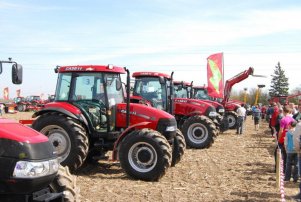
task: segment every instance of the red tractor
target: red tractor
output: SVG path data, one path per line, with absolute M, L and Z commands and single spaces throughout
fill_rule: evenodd
M 207 148 L 211 146 L 218 131 L 214 123 L 211 119 L 215 119 L 216 115 L 216 111 L 213 106 L 205 102 L 184 98 L 174 98 L 174 90 L 172 78 L 173 73 L 170 75 L 154 72 L 136 72 L 132 75 L 135 79 L 135 83 L 133 91 L 133 95 L 131 98 L 131 102 L 136 103 L 141 103 L 153 106 L 155 108 L 164 110 L 174 115 L 177 121 L 178 128 L 181 130 L 185 138 L 186 143 L 189 147 L 196 148 Z
M 55 96 L 55 101 L 45 105 L 44 109 L 34 113 L 33 118 L 38 117 L 33 123 L 32 127 L 44 134 L 49 138 L 54 148 L 60 159 L 61 164 L 69 167 L 71 171 L 75 171 L 86 161 L 97 161 L 106 157 L 105 155 L 108 151 L 112 151 L 112 160 L 119 159 L 121 166 L 129 176 L 138 179 L 150 181 L 154 181 L 160 179 L 165 173 L 169 166 L 174 166 L 181 158 L 184 152 L 184 149 L 175 137 L 177 128 L 176 121 L 173 116 L 163 111 L 153 108 L 138 104 L 133 104 L 129 102 L 129 95 L 130 89 L 127 87 L 127 99 L 125 101 L 120 74 L 127 74 L 127 86 L 130 87 L 130 77 L 127 69 L 110 65 L 106 66 L 92 65 L 84 66 L 64 66 L 56 68 L 54 72 L 58 73 L 58 78 Z
M 41 98 L 40 96 L 36 95 L 30 95 L 32 96 L 27 96 L 26 99 L 27 104 L 26 109 L 28 111 L 38 111 L 42 109 L 44 107 L 45 103 Z
M 261 77 L 263 77 L 258 75 L 253 75 L 254 70 L 251 66 L 249 69 L 242 72 L 231 78 L 226 81 L 224 89 L 224 96 L 222 100 L 219 100 L 224 107 L 226 111 L 226 116 L 228 117 L 229 127 L 229 128 L 233 129 L 236 128 L 237 120 L 237 115 L 236 110 L 240 107 L 243 102 L 235 100 L 229 100 L 231 93 L 232 86 L 246 79 L 250 75 Z M 193 87 L 194 89 L 194 93 L 193 94 L 196 99 L 206 99 L 215 100 L 209 96 L 208 92 L 206 87 Z
M 15 99 L 14 97 L 14 102 L 17 106 L 16 107 L 19 112 L 23 112 L 26 111 L 27 107 L 28 103 L 29 104 L 24 97 L 16 97 Z
M 47 137 L 40 133 L 15 121 L 2 118 L 0 118 L 0 201 L 70 201 L 76 201 L 78 192 L 75 186 L 75 178 L 69 173 L 68 169 L 59 166 L 59 163 L 56 155 Z M 12 70 L 12 82 L 15 84 L 22 84 L 22 66 L 9 59 L 9 61 L 0 61 L 0 73 L 2 73 L 2 63 L 13 63 Z
M 301 93 L 297 93 L 292 95 L 291 95 L 275 96 L 271 97 L 271 102 L 274 102 L 282 104 L 280 105 L 289 104 L 289 99 L 301 96 Z M 297 104 L 301 104 L 301 100 L 299 98 L 299 103 Z
M 207 99 L 200 99 L 203 100 L 205 102 L 214 106 L 216 110 L 217 114 L 216 118 L 217 122 L 216 127 L 222 132 L 223 132 L 229 129 L 228 125 L 229 125 L 227 117 L 225 117 L 225 109 L 222 104 L 219 103 L 219 102 Z M 174 81 L 175 97 L 189 98 L 192 99 L 199 99 L 198 96 L 194 96 L 193 93 L 194 93 L 193 90 L 194 89 L 193 82 Z M 195 89 L 199 89 L 198 87 Z
M 226 108 L 225 114 L 224 114 L 227 118 L 227 122 L 226 124 L 227 128 L 231 128 L 232 129 L 236 127 L 236 120 L 237 116 L 236 112 L 237 108 L 241 105 L 240 102 L 241 101 L 232 100 L 228 101 L 225 105 L 221 104 L 222 103 L 222 99 L 216 99 L 212 98 L 208 95 L 208 91 L 206 86 L 193 86 L 193 92 L 192 94 L 195 99 L 205 100 L 210 101 L 217 102 L 219 103 Z

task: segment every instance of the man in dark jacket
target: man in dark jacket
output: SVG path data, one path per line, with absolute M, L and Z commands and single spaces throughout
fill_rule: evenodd
M 293 115 L 293 117 L 297 122 L 301 121 L 301 104 L 299 104 L 298 107 L 298 112 Z

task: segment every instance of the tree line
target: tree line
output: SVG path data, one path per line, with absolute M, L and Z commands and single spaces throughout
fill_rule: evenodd
M 256 94 L 259 93 L 259 95 L 257 103 L 262 103 L 260 104 L 267 105 L 268 103 L 268 99 L 274 96 L 286 96 L 301 93 L 301 87 L 298 87 L 294 89 L 289 92 L 289 84 L 288 79 L 285 74 L 285 71 L 280 64 L 280 62 L 279 61 L 275 67 L 274 72 L 271 76 L 272 77 L 270 87 L 268 90 L 264 90 L 259 88 L 244 89 L 237 91 L 233 91 L 231 94 L 231 98 L 229 99 L 244 101 L 250 105 L 254 105 L 255 104 Z M 301 96 L 297 97 L 295 97 L 290 99 L 289 101 L 294 103 L 297 104 L 299 103 L 299 98 L 301 98 Z

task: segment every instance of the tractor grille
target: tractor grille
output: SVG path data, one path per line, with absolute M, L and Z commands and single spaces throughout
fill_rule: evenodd
M 161 119 L 158 121 L 157 130 L 158 131 L 170 142 L 172 142 L 174 137 L 175 137 L 176 133 L 176 130 L 172 131 L 166 131 L 166 128 L 169 126 L 175 126 L 175 130 L 177 128 L 177 124 L 175 118 L 172 118 L 168 119 Z

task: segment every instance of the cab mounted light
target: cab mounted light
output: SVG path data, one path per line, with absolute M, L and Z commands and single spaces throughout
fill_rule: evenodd
M 58 73 L 58 69 L 61 67 L 57 65 L 55 69 L 54 67 L 54 72 L 57 73 Z
M 111 70 L 113 69 L 113 65 L 112 64 L 108 64 L 108 67 L 107 68 Z

